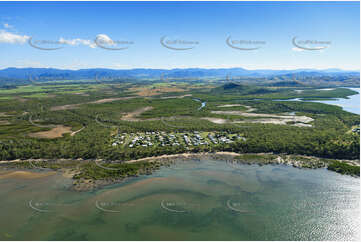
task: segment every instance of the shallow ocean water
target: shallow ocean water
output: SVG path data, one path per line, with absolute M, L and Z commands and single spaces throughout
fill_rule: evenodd
M 130 179 L 124 183 L 110 186 L 91 192 L 75 192 L 68 189 L 72 182 L 60 174 L 34 179 L 0 179 L 0 240 L 356 240 L 360 239 L 359 208 L 359 178 L 341 175 L 324 169 L 311 170 L 294 168 L 283 165 L 268 165 L 264 166 L 228 163 L 215 160 L 179 161 L 173 166 L 163 168 L 151 175 Z

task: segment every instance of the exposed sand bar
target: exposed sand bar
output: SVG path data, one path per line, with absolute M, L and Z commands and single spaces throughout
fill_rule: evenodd
M 39 172 L 21 171 L 12 171 L 10 172 L 4 172 L 0 173 L 0 179 L 6 179 L 10 178 L 19 179 L 33 179 L 40 178 L 56 174 L 56 172 L 55 171 L 45 172 Z

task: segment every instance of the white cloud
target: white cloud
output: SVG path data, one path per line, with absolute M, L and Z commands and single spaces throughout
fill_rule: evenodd
M 0 43 L 17 44 L 24 44 L 29 38 L 29 36 L 24 35 L 20 35 L 8 32 L 4 30 L 0 30 Z
M 114 45 L 115 45 L 114 41 L 108 36 L 105 34 L 98 34 L 96 37 L 96 42 L 101 44 Z
M 0 43 L 15 44 L 23 44 L 27 42 L 29 40 L 30 36 L 25 35 L 21 35 L 14 33 L 9 32 L 6 30 L 2 29 L 2 31 L 0 28 Z M 77 46 L 81 45 L 90 47 L 91 48 L 96 48 L 97 46 L 94 41 L 94 40 L 83 39 L 79 38 L 71 39 L 66 39 L 62 37 L 56 42 L 59 44 L 67 45 L 72 46 Z M 114 45 L 115 44 L 107 35 L 103 34 L 100 34 L 96 37 L 98 42 L 99 40 L 101 44 L 102 43 L 110 45 Z M 4 24 L 5 29 L 6 28 L 11 28 L 9 24 Z

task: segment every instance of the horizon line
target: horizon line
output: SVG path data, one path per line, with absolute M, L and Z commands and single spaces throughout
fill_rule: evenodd
M 66 68 L 48 67 L 16 67 L 12 66 L 14 67 L 7 67 L 0 69 L 0 71 L 1 71 L 14 68 L 15 69 L 49 69 L 66 70 L 77 71 L 81 70 L 98 69 L 119 70 L 135 70 L 139 69 L 158 70 L 169 70 L 167 71 L 179 69 L 181 70 L 192 69 L 204 69 L 208 70 L 219 69 L 243 69 L 249 71 L 259 71 L 263 70 L 272 71 L 285 71 L 306 70 L 310 70 L 325 71 L 331 69 L 336 69 L 341 71 L 356 72 L 360 72 L 360 69 L 347 69 L 334 67 L 324 68 L 311 68 L 307 67 L 303 68 L 302 67 L 291 69 L 293 68 L 281 69 L 271 69 L 273 68 L 268 69 L 264 68 L 254 69 L 249 69 L 242 67 L 218 67 L 220 68 L 214 67 L 189 67 L 161 68 L 138 67 L 134 68 L 122 68 L 98 67 L 81 68 L 77 69 Z

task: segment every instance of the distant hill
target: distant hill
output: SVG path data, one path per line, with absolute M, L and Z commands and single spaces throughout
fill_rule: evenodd
M 277 81 L 279 82 L 275 82 L 268 84 L 268 86 L 275 87 L 302 87 L 306 85 L 307 84 L 300 81 Z
M 226 90 L 243 90 L 247 89 L 247 86 L 234 83 L 228 83 L 220 87 L 221 89 Z
M 246 85 L 230 82 L 232 83 L 227 83 L 223 85 L 213 89 L 212 90 L 213 93 L 222 94 L 220 93 L 231 94 L 238 94 L 247 95 L 260 94 L 271 93 L 274 91 L 265 88 L 253 86 Z
M 185 78 L 226 78 L 227 76 L 234 77 L 267 77 L 280 76 L 292 78 L 318 77 L 321 76 L 348 76 L 357 77 L 361 74 L 357 71 L 346 71 L 334 69 L 322 70 L 303 69 L 289 70 L 249 70 L 242 68 L 228 68 L 210 69 L 198 68 L 176 69 L 166 70 L 168 69 L 137 69 L 119 70 L 99 68 L 74 70 L 68 70 L 49 68 L 7 68 L 0 71 L 0 79 L 4 79 L 39 80 L 52 80 L 56 79 L 64 80 L 69 79 L 73 80 L 103 78 Z

